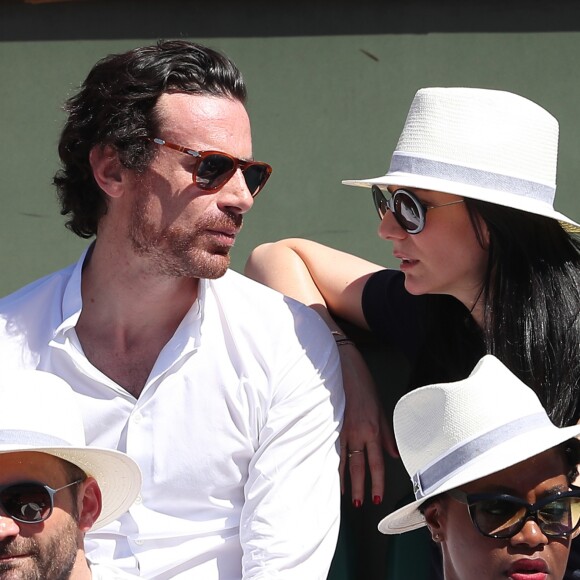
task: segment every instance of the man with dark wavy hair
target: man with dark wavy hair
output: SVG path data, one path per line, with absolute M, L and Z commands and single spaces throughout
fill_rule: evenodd
M 270 165 L 253 160 L 250 124 L 245 107 L 246 91 L 240 72 L 230 60 L 213 50 L 185 41 L 166 41 L 102 59 L 94 66 L 78 93 L 67 102 L 68 117 L 58 146 L 63 168 L 54 177 L 68 227 L 80 237 L 96 237 L 77 264 L 36 282 L 0 301 L 0 351 L 7 360 L 52 372 L 66 379 L 80 395 L 88 443 L 126 451 L 140 465 L 144 478 L 142 495 L 126 515 L 87 538 L 87 553 L 96 561 L 113 563 L 131 573 L 149 578 L 257 579 L 262 578 L 326 578 L 338 531 L 339 497 L 337 440 L 343 405 L 339 363 L 334 343 L 325 326 L 311 310 L 228 269 L 231 249 L 247 212 L 270 175 Z

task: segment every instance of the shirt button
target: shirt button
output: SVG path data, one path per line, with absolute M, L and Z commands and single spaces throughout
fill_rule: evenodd
M 137 412 L 138 413 L 134 413 L 132 418 L 134 423 L 137 424 L 138 424 L 142 421 L 143 417 L 141 413 Z
M 144 541 L 139 539 L 138 539 L 134 542 L 135 544 L 140 546 L 144 544 Z
M 135 504 L 141 504 L 142 502 L 142 497 L 143 496 L 139 495 L 135 498 Z

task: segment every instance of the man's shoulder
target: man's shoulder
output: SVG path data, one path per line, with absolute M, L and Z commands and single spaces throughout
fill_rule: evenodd
M 55 330 L 63 320 L 63 298 L 73 267 L 70 267 L 46 276 L 31 283 L 5 297 L 0 299 L 0 363 L 5 364 L 19 363 L 28 366 L 34 363 L 43 347 L 52 337 Z
M 319 316 L 311 309 L 298 301 L 249 278 L 233 270 L 228 270 L 224 277 L 211 281 L 220 300 L 231 301 L 235 308 L 247 308 L 250 313 L 274 313 L 281 316 L 285 314 L 292 318 L 301 317 L 311 320 L 318 320 Z
M 307 389 L 317 386 L 341 396 L 340 364 L 334 339 L 322 318 L 312 308 L 233 271 L 228 271 L 224 277 L 211 281 L 209 292 L 214 294 L 216 308 L 209 304 L 211 310 L 219 315 L 221 332 L 229 334 L 234 340 L 227 342 L 235 346 L 245 361 L 256 360 L 261 367 L 268 368 L 266 375 L 281 393 L 295 393 L 298 384 Z M 207 319 L 216 322 L 211 316 Z
M 0 298 L 0 317 L 4 317 L 6 314 L 29 308 L 32 304 L 45 303 L 56 299 L 62 299 L 62 295 L 74 268 L 74 264 L 61 270 L 49 274 L 28 284 L 8 295 L 4 297 Z
M 269 337 L 273 335 L 281 336 L 300 335 L 302 340 L 306 334 L 324 342 L 331 338 L 327 326 L 316 312 L 307 306 L 285 295 L 232 270 L 228 271 L 223 277 L 209 282 L 216 299 L 220 304 L 222 314 L 237 327 L 246 327 L 256 336 Z

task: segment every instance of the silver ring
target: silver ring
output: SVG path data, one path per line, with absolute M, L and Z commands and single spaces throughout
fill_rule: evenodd
M 355 454 L 359 453 L 363 453 L 364 452 L 364 448 L 363 450 L 350 450 L 348 453 L 348 458 L 350 458 Z

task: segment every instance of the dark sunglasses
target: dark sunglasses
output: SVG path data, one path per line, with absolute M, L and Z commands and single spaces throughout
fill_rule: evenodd
M 418 234 L 425 228 L 427 210 L 463 203 L 464 199 L 436 206 L 423 204 L 412 192 L 402 189 L 397 189 L 388 200 L 382 191 L 376 184 L 371 187 L 374 204 L 381 220 L 382 220 L 389 209 L 392 212 L 398 224 L 410 234 Z
M 157 138 L 147 138 L 152 142 L 186 154 L 196 159 L 192 172 L 192 180 L 200 190 L 211 192 L 215 192 L 225 185 L 240 167 L 250 194 L 254 197 L 261 191 L 273 171 L 270 165 L 262 162 L 241 160 L 223 152 L 215 151 L 198 151 Z
M 485 536 L 498 539 L 505 539 L 510 538 L 520 532 L 528 519 L 532 518 L 547 537 L 558 538 L 565 538 L 571 535 L 580 526 L 580 488 L 573 488 L 573 491 L 561 492 L 546 497 L 534 504 L 529 504 L 520 498 L 505 494 L 466 494 L 458 490 L 453 490 L 446 493 L 455 500 L 467 505 L 472 522 L 480 533 Z
M 0 488 L 0 506 L 5 515 L 19 522 L 28 524 L 35 523 L 40 523 L 48 519 L 52 513 L 54 506 L 54 495 L 60 491 L 69 487 L 81 483 L 83 478 L 56 489 L 36 482 L 25 482 L 10 484 Z

